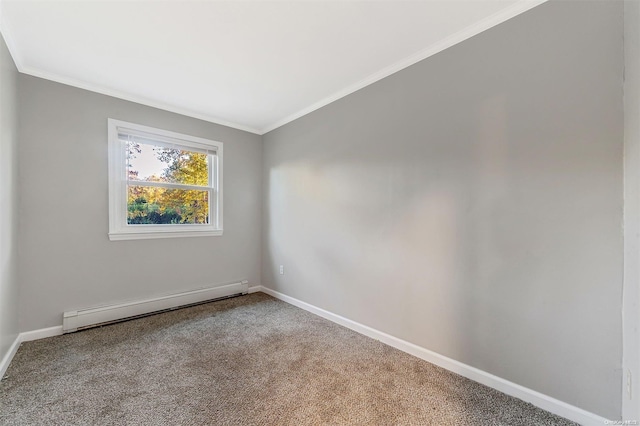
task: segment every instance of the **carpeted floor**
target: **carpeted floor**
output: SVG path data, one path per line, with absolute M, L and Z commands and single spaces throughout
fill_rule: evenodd
M 215 302 L 67 335 L 25 343 L 21 346 L 0 385 L 0 425 L 405 425 L 565 425 L 573 423 L 489 388 L 471 381 L 261 293 Z

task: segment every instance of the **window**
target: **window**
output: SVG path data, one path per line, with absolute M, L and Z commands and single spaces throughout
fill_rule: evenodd
M 222 143 L 116 120 L 108 119 L 109 154 L 109 179 L 110 217 L 109 240 L 121 240 L 197 236 L 222 235 Z

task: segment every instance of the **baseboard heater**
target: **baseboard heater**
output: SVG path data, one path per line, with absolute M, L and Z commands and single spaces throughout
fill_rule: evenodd
M 143 300 L 95 308 L 64 312 L 63 317 L 63 333 L 69 333 L 84 329 L 127 320 L 156 313 L 240 295 L 248 294 L 248 280 L 215 287 L 210 287 Z

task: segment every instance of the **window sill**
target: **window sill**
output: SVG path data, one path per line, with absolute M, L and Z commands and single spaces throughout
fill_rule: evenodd
M 195 237 L 219 236 L 223 235 L 223 229 L 216 229 L 218 230 L 194 231 L 165 231 L 143 232 L 131 232 L 109 233 L 109 238 L 111 241 L 134 240 L 152 239 L 171 238 Z

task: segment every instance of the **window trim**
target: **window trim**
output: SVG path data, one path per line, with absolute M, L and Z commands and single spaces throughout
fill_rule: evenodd
M 183 237 L 218 236 L 223 235 L 223 143 L 202 138 L 136 124 L 109 118 L 108 123 L 109 197 L 109 237 L 110 241 Z M 127 225 L 127 207 L 126 148 L 117 135 L 123 130 L 159 138 L 159 142 L 169 141 L 185 148 L 215 150 L 217 154 L 212 157 L 215 162 L 210 172 L 210 186 L 201 188 L 211 190 L 210 211 L 210 225 L 182 224 L 142 225 Z

